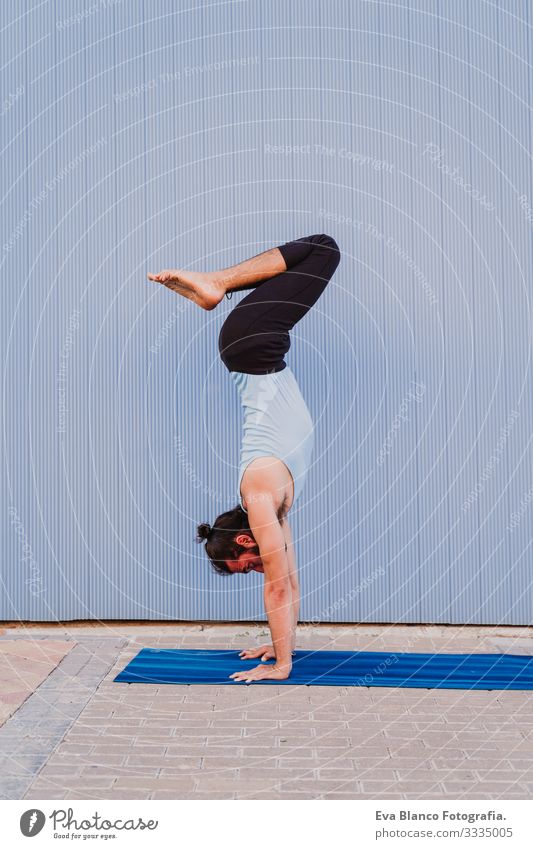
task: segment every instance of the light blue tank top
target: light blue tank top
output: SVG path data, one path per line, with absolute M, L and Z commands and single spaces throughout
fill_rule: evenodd
M 294 503 L 302 491 L 311 459 L 314 443 L 314 428 L 312 419 L 293 373 L 287 365 L 282 371 L 263 375 L 248 374 L 240 372 L 230 372 L 239 392 L 244 414 L 238 480 L 238 497 L 241 504 L 241 480 L 247 466 L 256 457 L 273 456 L 283 461 L 291 473 L 294 483 Z

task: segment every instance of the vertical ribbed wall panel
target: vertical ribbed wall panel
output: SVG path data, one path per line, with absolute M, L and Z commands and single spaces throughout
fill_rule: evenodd
M 242 620 L 264 618 L 260 576 L 222 578 L 213 573 L 194 538 L 197 524 L 236 504 L 241 416 L 234 387 L 218 358 L 217 333 L 239 295 L 209 314 L 145 277 L 164 267 L 220 268 L 294 237 L 325 231 L 337 238 L 344 258 L 324 296 L 294 331 L 289 359 L 316 421 L 316 450 L 307 486 L 291 514 L 302 586 L 302 620 L 532 624 L 533 610 L 530 561 L 533 536 L 531 306 L 533 28 L 528 2 L 383 2 L 304 0 L 197 5 L 173 0 L 28 3 L 5 10 L 2 24 L 1 217 L 3 400 L 2 551 L 0 619 L 118 618 Z

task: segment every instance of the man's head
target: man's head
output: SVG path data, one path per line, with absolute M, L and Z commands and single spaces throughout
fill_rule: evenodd
M 197 542 L 202 543 L 205 539 L 205 550 L 215 570 L 220 574 L 246 573 L 250 571 L 263 572 L 262 562 L 259 553 L 259 549 L 251 532 L 247 514 L 239 504 L 235 508 L 217 517 L 213 526 L 203 523 L 197 526 Z

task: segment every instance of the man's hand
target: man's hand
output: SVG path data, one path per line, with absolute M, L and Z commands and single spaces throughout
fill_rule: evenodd
M 272 644 L 266 644 L 255 648 L 241 651 L 239 655 L 242 660 L 260 658 L 262 662 L 271 659 L 275 659 L 276 655 Z
M 239 655 L 243 660 L 250 659 L 260 658 L 262 662 L 277 658 L 272 644 L 266 644 L 254 649 L 242 650 Z M 294 655 L 296 651 L 292 650 L 292 655 Z
M 237 682 L 251 683 L 265 679 L 284 680 L 289 677 L 293 664 L 280 666 L 275 665 L 260 665 L 250 670 L 237 672 L 228 677 Z

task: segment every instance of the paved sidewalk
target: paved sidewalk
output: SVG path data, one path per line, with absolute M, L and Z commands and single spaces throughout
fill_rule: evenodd
M 0 639 L 0 725 L 4 723 L 38 687 L 70 650 L 73 646 L 72 642 L 48 640 L 20 640 Z
M 131 799 L 285 799 L 366 798 L 375 799 L 527 799 L 533 790 L 533 692 L 470 691 L 351 687 L 205 686 L 114 684 L 113 677 L 143 647 L 243 648 L 265 641 L 265 626 L 231 625 L 114 624 L 6 630 L 0 641 L 17 638 L 77 642 L 67 656 L 0 731 L 0 794 L 1 798 L 50 799 L 112 798 Z M 374 626 L 322 626 L 300 629 L 298 648 L 394 651 L 533 653 L 533 628 Z

